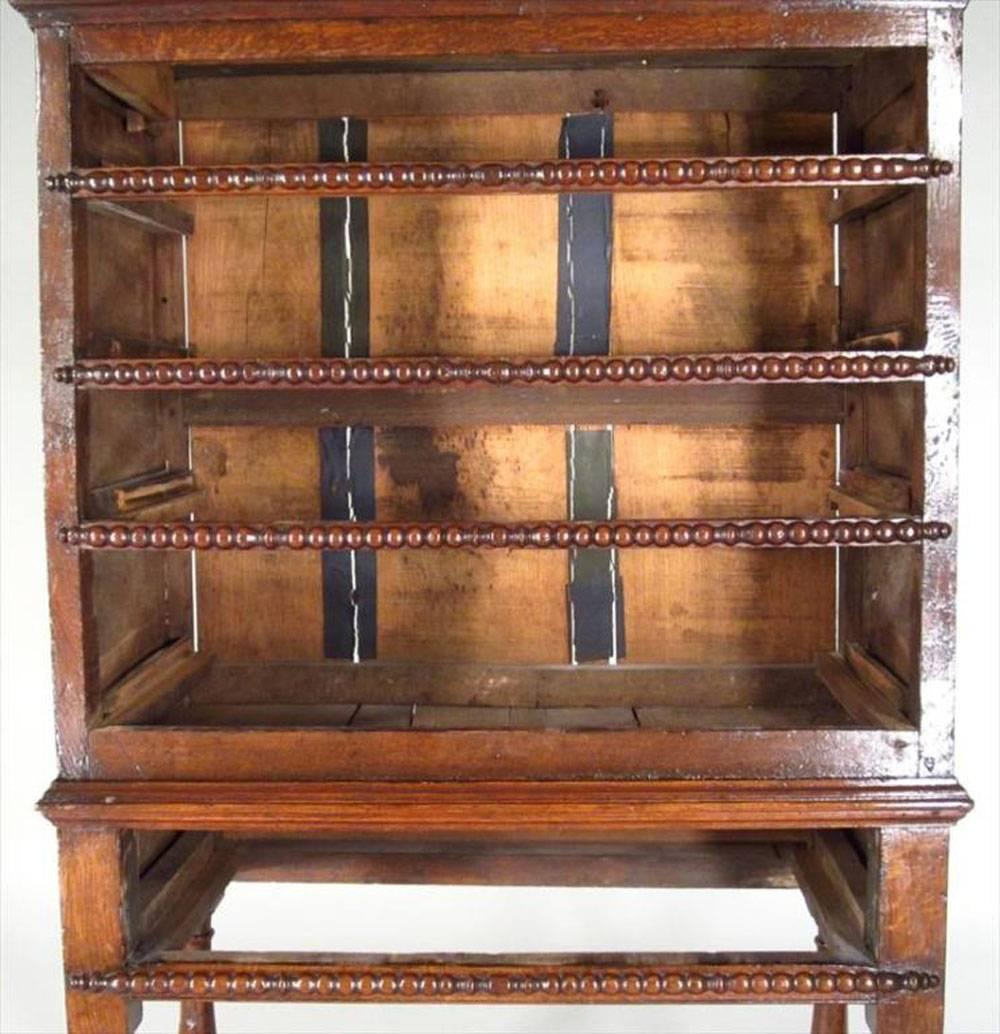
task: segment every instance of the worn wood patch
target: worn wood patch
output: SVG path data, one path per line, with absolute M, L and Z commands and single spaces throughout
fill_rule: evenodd
M 387 659 L 438 659 L 557 663 L 568 660 L 565 595 L 566 557 L 472 550 L 430 553 L 386 551 L 379 556 L 378 656 Z M 376 432 L 376 503 L 381 520 L 432 519 L 502 520 L 517 514 L 525 519 L 548 519 L 567 510 L 564 470 L 564 429 L 556 427 L 492 427 L 488 428 L 381 429 Z M 432 620 L 417 619 L 417 615 L 434 615 Z
M 197 230 L 188 244 L 188 273 L 191 339 L 197 355 L 227 357 L 319 354 L 321 336 L 319 202 L 314 199 L 245 199 L 236 206 L 213 200 L 193 202 Z M 316 659 L 322 657 L 322 599 L 321 562 L 317 556 L 226 555 L 196 557 L 201 646 L 221 657 Z M 319 453 L 315 430 L 242 428 L 238 431 L 222 427 L 193 432 L 194 468 L 207 493 L 200 515 L 233 516 L 240 520 L 260 519 L 265 513 L 278 520 L 300 512 L 304 517 L 319 517 Z M 185 122 L 184 131 L 185 160 L 199 162 L 314 160 L 319 156 L 316 122 Z M 267 621 L 247 620 L 267 601 Z
M 615 201 L 612 313 L 612 352 L 636 353 L 652 348 L 667 352 L 815 347 L 827 343 L 822 335 L 828 328 L 823 286 L 832 281 L 833 256 L 832 233 L 825 219 L 831 192 L 779 190 L 738 195 L 707 192 L 653 196 L 623 195 Z M 827 115 L 745 115 L 718 113 L 623 114 L 616 119 L 615 145 L 618 158 L 658 155 L 757 153 L 760 147 L 774 153 L 807 153 L 829 149 L 832 129 Z
M 203 199 L 193 202 L 197 229 L 189 244 L 188 271 L 192 341 L 199 355 L 232 357 L 318 354 L 320 337 L 320 262 L 318 200 L 297 198 L 243 198 L 236 206 L 224 200 Z M 184 125 L 184 158 L 190 162 L 315 161 L 318 151 L 316 122 L 246 122 L 189 122 Z
M 764 427 L 735 426 L 698 428 L 635 425 L 616 428 L 616 461 L 618 510 L 620 518 L 675 517 L 821 516 L 827 513 L 827 494 L 835 476 L 835 433 L 833 425 Z
M 322 596 L 320 559 L 314 554 L 239 554 L 235 553 L 196 557 L 200 646 L 222 658 L 237 659 L 243 655 L 257 659 L 318 659 L 322 657 Z M 296 514 L 306 519 L 319 517 L 319 459 L 314 430 L 307 428 L 198 428 L 192 435 L 194 468 L 205 495 L 198 515 L 207 519 L 226 516 L 236 520 L 283 519 Z M 250 620 L 266 601 L 267 620 Z
M 371 279 L 371 332 L 372 354 L 543 355 L 551 351 L 555 333 L 556 256 L 558 236 L 558 201 L 557 197 L 491 197 L 489 205 L 477 198 L 373 198 L 369 201 L 371 252 L 377 256 Z M 556 157 L 560 123 L 556 116 L 496 117 L 484 118 L 374 119 L 369 126 L 369 156 L 371 160 L 415 159 L 536 158 Z
M 629 660 L 651 663 L 810 663 L 817 651 L 832 647 L 834 622 L 834 554 L 817 551 L 793 555 L 771 551 L 728 557 L 715 553 L 623 551 L 620 562 L 625 588 L 625 619 L 629 634 Z M 653 516 L 815 515 L 824 513 L 835 464 L 834 427 L 716 428 L 694 431 L 683 427 L 619 427 L 616 433 L 616 458 L 619 516 L 638 518 Z

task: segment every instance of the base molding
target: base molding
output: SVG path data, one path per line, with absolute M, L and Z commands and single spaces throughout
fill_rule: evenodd
M 360 782 L 159 782 L 55 781 L 38 806 L 44 815 L 58 825 L 85 823 L 141 830 L 212 830 L 222 832 L 319 833 L 349 836 L 418 834 L 422 837 L 519 835 L 539 839 L 602 835 L 641 836 L 673 829 L 772 829 L 876 828 L 894 825 L 955 824 L 973 806 L 965 790 L 954 780 L 717 780 L 654 781 Z

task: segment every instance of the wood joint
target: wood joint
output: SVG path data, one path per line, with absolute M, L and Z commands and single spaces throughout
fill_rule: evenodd
M 194 651 L 192 641 L 186 637 L 162 648 L 134 668 L 107 691 L 101 711 L 99 725 L 117 725 L 149 721 L 172 704 L 191 680 L 205 671 L 212 661 L 209 654 Z
M 817 673 L 847 713 L 863 727 L 902 731 L 915 731 L 915 726 L 904 714 L 898 701 L 889 697 L 878 688 L 863 681 L 838 653 L 821 654 L 817 659 Z
M 181 519 L 189 515 L 203 494 L 197 489 L 193 472 L 189 470 L 168 470 L 154 472 L 91 490 L 87 509 L 98 519 L 108 519 L 116 517 L 141 517 L 147 519 Z

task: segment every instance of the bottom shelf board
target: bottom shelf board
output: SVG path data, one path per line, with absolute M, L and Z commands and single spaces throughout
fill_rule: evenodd
M 179 643 L 166 647 L 162 663 L 154 656 L 108 694 L 114 703 L 88 737 L 91 777 L 110 779 L 284 779 L 399 780 L 769 778 L 894 778 L 919 776 L 919 733 L 900 713 L 869 705 L 876 697 L 838 656 L 826 655 L 813 667 L 506 667 L 459 664 L 404 664 L 388 662 L 228 665 Z
M 361 732 L 380 730 L 567 730 L 798 729 L 851 728 L 857 725 L 811 666 L 685 668 L 650 666 L 502 666 L 459 664 L 411 664 L 373 661 L 354 664 L 339 662 L 250 665 L 213 664 L 189 683 L 183 695 L 151 717 L 151 724 L 194 727 L 327 728 Z

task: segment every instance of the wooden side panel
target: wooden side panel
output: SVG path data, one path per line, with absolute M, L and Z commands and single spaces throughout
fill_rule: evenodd
M 81 246 L 85 251 L 85 281 L 80 284 L 87 316 L 78 325 L 78 350 L 80 357 L 145 356 L 163 351 L 182 352 L 185 338 L 182 247 L 180 235 L 155 233 L 148 227 L 93 206 L 80 207 Z M 178 556 L 95 557 L 92 561 L 92 616 L 95 629 L 97 680 L 102 689 L 173 636 L 182 635 L 190 629 L 190 564 Z M 88 493 L 133 477 L 187 468 L 187 437 L 177 401 L 165 397 L 117 398 L 94 392 L 81 403 L 88 435 L 81 456 L 85 482 L 84 507 L 90 506 Z M 176 125 L 164 123 L 151 130 L 129 132 L 126 123 L 127 108 L 81 75 L 76 82 L 79 112 L 74 141 L 77 155 L 108 161 L 172 162 L 178 158 Z
M 510 551 L 470 550 L 458 552 L 384 552 L 379 555 L 378 656 L 383 659 L 435 659 L 546 663 L 567 661 L 566 565 L 564 556 Z M 421 429 L 380 429 L 376 435 L 376 508 L 382 520 L 433 519 L 495 520 L 500 519 L 548 519 L 566 512 L 565 433 L 561 427 L 512 427 Z
M 371 271 L 371 354 L 544 355 L 552 351 L 555 335 L 555 304 L 558 234 L 558 201 L 556 197 L 492 197 L 488 204 L 474 197 L 369 199 Z M 483 118 L 450 118 L 378 119 L 369 123 L 368 156 L 373 162 L 400 159 L 534 159 L 557 156 L 560 123 L 557 116 L 497 117 Z
M 834 555 L 826 551 L 774 552 L 660 551 L 624 550 L 619 558 L 624 582 L 629 661 L 652 663 L 810 663 L 817 652 L 832 648 L 834 616 Z M 616 434 L 616 470 L 619 516 L 637 518 L 652 516 L 814 515 L 823 513 L 835 467 L 834 427 L 718 428 L 695 431 L 681 427 L 620 427 Z
M 903 331 L 903 346 L 918 348 L 925 344 L 925 276 L 926 190 L 917 188 L 874 211 L 841 226 L 842 341 L 889 328 Z M 927 95 L 926 65 L 919 51 L 903 50 L 895 52 L 867 54 L 852 68 L 838 130 L 842 149 L 863 151 L 876 147 L 880 153 L 927 151 L 926 99 Z
M 922 313 L 924 284 L 923 257 L 916 230 L 922 225 L 923 196 L 921 191 L 911 191 L 868 214 L 845 223 L 841 229 L 842 339 L 848 341 L 873 333 L 899 330 L 903 335 L 903 347 L 918 348 L 923 345 Z
M 89 265 L 89 327 L 93 356 L 108 355 L 106 339 L 155 341 L 157 331 L 155 312 L 161 305 L 157 289 L 156 238 L 139 225 L 94 209 L 88 209 L 88 242 L 91 258 Z M 181 258 L 177 247 L 177 262 Z
M 322 659 L 323 618 L 320 555 L 310 551 L 278 555 L 256 552 L 196 556 L 200 646 L 222 659 Z M 244 520 L 319 518 L 319 457 L 313 428 L 197 428 L 192 435 L 194 469 L 205 494 L 199 517 Z
M 833 263 L 832 234 L 826 220 L 829 191 L 776 191 L 739 193 L 695 192 L 652 196 L 622 195 L 615 200 L 612 308 L 612 351 L 619 353 L 754 350 L 822 347 L 829 339 L 829 292 Z M 622 114 L 615 119 L 616 157 L 743 153 L 826 153 L 831 143 L 831 121 L 827 115 L 744 115 L 721 113 Z
M 926 224 L 927 188 L 915 188 L 883 205 L 840 223 L 841 341 L 846 343 L 879 331 L 894 333 L 900 348 L 923 348 L 926 342 Z M 841 557 L 841 639 L 858 643 L 907 685 L 907 711 L 916 714 L 919 646 L 919 594 L 922 564 L 922 550 L 906 548 L 875 556 L 866 551 L 845 551 Z M 912 510 L 922 512 L 924 469 L 924 385 L 869 386 L 846 389 L 847 412 L 842 443 L 840 482 L 889 475 L 909 497 Z M 926 64 L 922 52 L 905 50 L 864 55 L 852 68 L 839 124 L 840 146 L 845 149 L 877 147 L 885 152 L 927 149 Z
M 95 165 L 169 163 L 176 160 L 177 133 L 175 124 L 170 120 L 138 127 L 128 124 L 135 111 L 97 84 L 83 72 L 77 71 L 73 78 L 77 102 L 72 130 L 73 160 L 76 165 Z

